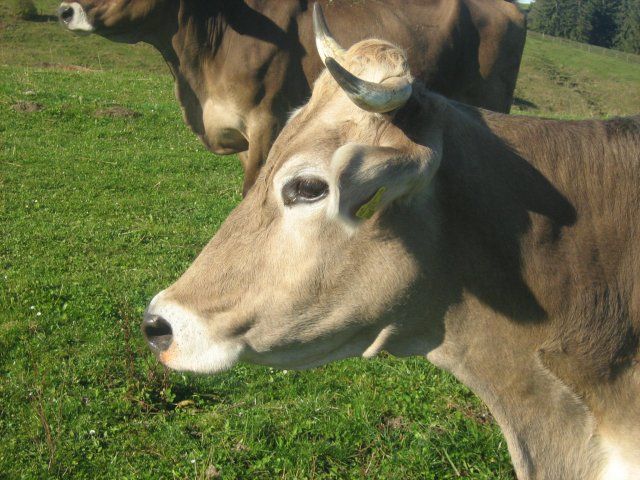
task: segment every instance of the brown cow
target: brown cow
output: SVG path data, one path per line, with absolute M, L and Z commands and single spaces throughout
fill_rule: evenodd
M 69 30 L 95 33 L 116 41 L 149 43 L 160 51 L 174 76 L 177 97 L 182 107 L 185 121 L 211 152 L 223 155 L 239 153 L 245 172 L 244 192 L 251 186 L 289 112 L 308 99 L 311 85 L 321 70 L 322 64 L 315 51 L 311 14 L 306 0 L 238 1 L 206 0 L 80 0 L 60 4 L 59 17 Z M 413 74 L 434 90 L 460 101 L 501 112 L 509 112 L 526 34 L 523 16 L 515 6 L 502 0 L 426 0 L 418 2 L 399 0 L 354 2 L 350 1 L 321 1 L 341 41 L 348 46 L 366 37 L 380 36 L 407 49 Z
M 455 375 L 485 400 L 503 430 L 519 479 L 626 480 L 640 479 L 640 117 L 602 121 L 561 121 L 509 116 L 459 104 L 433 93 L 411 77 L 404 53 L 385 41 L 361 41 L 346 52 L 322 37 L 328 71 L 318 78 L 309 102 L 283 129 L 256 184 L 181 278 L 154 298 L 145 315 L 143 331 L 161 362 L 174 369 L 214 373 L 243 361 L 285 368 L 307 368 L 350 356 L 370 357 L 383 349 L 397 355 L 421 355 Z

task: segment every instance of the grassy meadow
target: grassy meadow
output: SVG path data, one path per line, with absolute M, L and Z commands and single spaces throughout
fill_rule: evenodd
M 158 478 L 235 479 L 246 478 L 515 479 L 503 437 L 485 406 L 454 378 L 420 359 L 348 360 L 303 373 L 242 365 L 213 378 L 168 372 L 160 366 L 146 348 L 138 326 L 148 299 L 179 277 L 240 199 L 241 169 L 236 157 L 216 157 L 206 151 L 184 124 L 173 94 L 172 79 L 159 55 L 147 45 L 116 45 L 98 37 L 78 37 L 64 31 L 49 17 L 58 2 L 42 0 L 37 3 L 43 15 L 34 22 L 13 20 L 5 3 L 0 10 L 0 478 Z M 532 38 L 527 44 L 514 112 L 568 118 L 616 115 L 640 111 L 640 66 Z

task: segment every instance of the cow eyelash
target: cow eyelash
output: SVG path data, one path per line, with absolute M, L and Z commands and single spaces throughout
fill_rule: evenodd
M 282 194 L 284 205 L 289 206 L 300 203 L 311 203 L 319 200 L 327 196 L 329 189 L 327 182 L 320 178 L 316 177 L 296 177 L 286 183 L 282 189 Z

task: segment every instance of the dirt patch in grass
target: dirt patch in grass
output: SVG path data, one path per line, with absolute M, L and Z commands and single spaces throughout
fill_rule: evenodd
M 221 473 L 219 469 L 213 465 L 211 465 L 206 469 L 205 474 L 205 478 L 208 479 L 212 479 L 219 478 L 221 477 Z
M 243 444 L 242 441 L 238 441 L 233 448 L 235 452 L 246 452 L 250 451 L 250 448 Z
M 387 430 L 391 431 L 396 430 L 403 430 L 407 428 L 409 422 L 404 417 L 400 416 L 383 416 L 379 425 L 379 430 Z
M 99 109 L 94 112 L 94 116 L 98 118 L 136 118 L 141 116 L 141 113 L 125 107 L 119 106 L 114 106 L 103 109 Z
M 488 409 L 483 409 L 480 411 L 469 409 L 468 411 L 464 412 L 466 416 L 474 420 L 479 424 L 483 425 L 496 423 L 492 415 Z
M 22 113 L 32 113 L 40 111 L 44 109 L 43 105 L 36 102 L 26 101 L 20 101 L 12 105 L 12 109 L 17 112 Z
M 95 72 L 99 71 L 99 70 L 78 65 L 72 65 L 56 63 L 44 62 L 36 63 L 36 67 L 43 68 L 61 70 L 66 71 L 89 72 Z
M 494 424 L 495 420 L 491 413 L 485 405 L 479 406 L 474 406 L 467 404 L 461 404 L 451 401 L 447 405 L 448 409 L 460 411 L 466 417 L 473 420 L 481 425 Z

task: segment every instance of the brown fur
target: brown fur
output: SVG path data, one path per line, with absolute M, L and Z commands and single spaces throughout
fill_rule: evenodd
M 308 98 L 311 84 L 321 70 L 322 65 L 315 51 L 311 21 L 310 2 L 299 0 L 250 1 L 196 0 L 79 0 L 97 33 L 113 40 L 130 42 L 145 41 L 155 46 L 162 54 L 175 78 L 176 94 L 183 109 L 185 121 L 212 152 L 219 154 L 241 153 L 245 174 L 245 193 L 253 183 L 277 134 L 285 124 L 288 112 Z M 380 36 L 406 48 L 413 73 L 432 89 L 457 100 L 497 111 L 509 112 L 525 39 L 524 18 L 515 6 L 501 0 L 436 0 L 409 2 L 404 0 L 352 2 L 344 1 L 321 2 L 338 39 L 346 47 L 365 37 Z M 207 110 L 207 102 L 220 107 Z
M 504 431 L 519 479 L 593 480 L 616 474 L 610 465 L 640 469 L 640 117 L 599 121 L 562 121 L 509 116 L 459 104 L 428 91 L 414 80 L 412 97 L 400 110 L 384 115 L 367 113 L 354 106 L 328 73 L 321 74 L 308 105 L 284 128 L 256 185 L 184 275 L 162 294 L 164 302 L 180 305 L 194 313 L 213 338 L 232 340 L 243 346 L 242 360 L 284 367 L 306 367 L 353 355 L 369 356 L 384 348 L 397 355 L 420 354 L 457 376 L 486 402 Z M 331 213 L 332 196 L 321 201 L 318 212 L 299 205 L 284 208 L 277 185 L 282 175 L 300 175 L 294 165 L 314 165 L 329 185 L 331 195 L 340 195 L 336 213 Z M 343 64 L 363 78 L 397 76 L 402 53 L 388 44 L 368 40 L 351 48 Z M 358 221 L 352 212 L 382 186 L 387 188 L 381 210 L 370 220 Z

